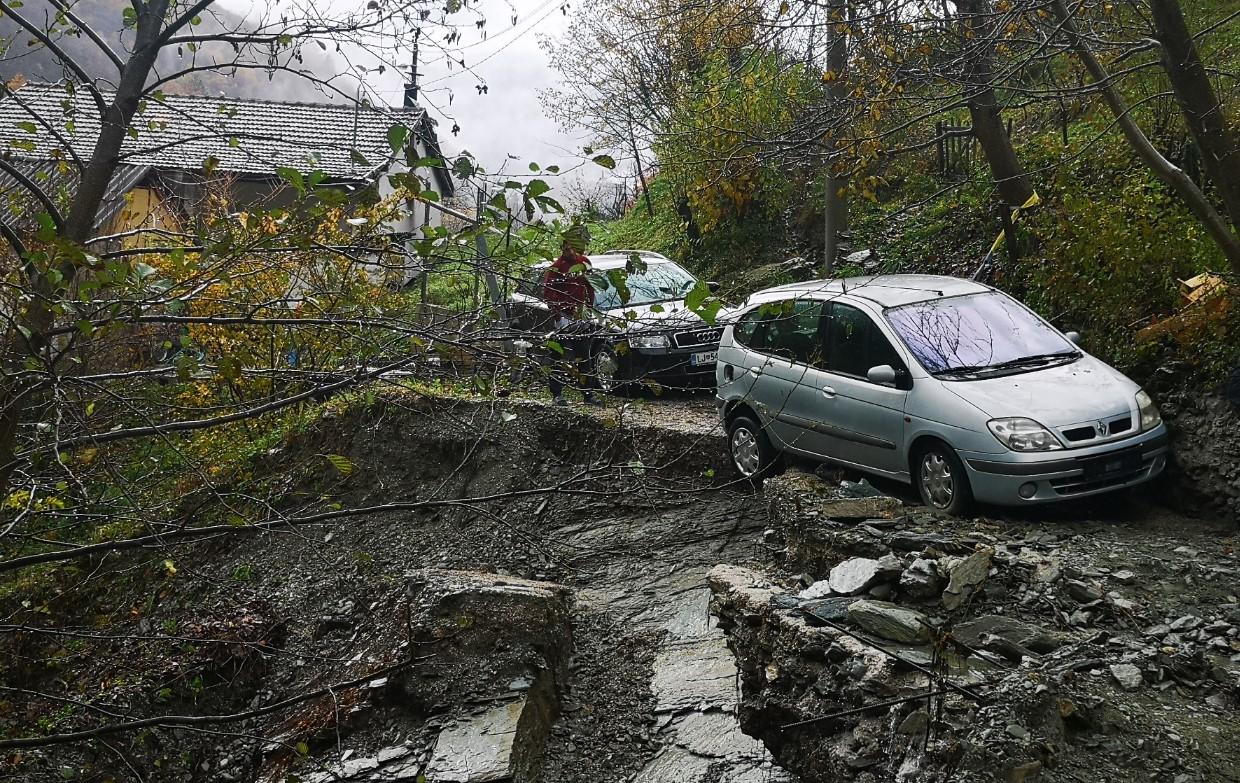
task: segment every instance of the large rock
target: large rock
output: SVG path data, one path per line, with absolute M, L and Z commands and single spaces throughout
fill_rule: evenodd
M 948 565 L 948 585 L 942 596 L 943 605 L 949 610 L 956 610 L 970 597 L 987 578 L 995 549 L 987 546 L 982 547 L 966 558 L 954 561 Z
M 922 557 L 915 560 L 903 572 L 900 577 L 899 584 L 902 595 L 910 599 L 919 600 L 937 597 L 943 589 L 943 579 L 939 573 L 937 560 Z
M 999 637 L 1014 645 L 1039 654 L 1051 653 L 1062 645 L 1063 639 L 1058 635 L 1031 624 L 1013 618 L 1000 615 L 986 615 L 956 625 L 953 630 L 953 636 L 971 647 L 984 646 L 988 637 Z
M 829 585 L 832 592 L 841 595 L 856 595 L 862 593 L 882 581 L 898 578 L 901 571 L 901 562 L 889 554 L 879 559 L 863 558 L 852 558 L 843 562 L 832 568 L 829 577 Z
M 863 599 L 855 602 L 847 608 L 849 621 L 866 631 L 881 638 L 907 644 L 919 644 L 928 641 L 930 637 L 929 628 L 925 623 L 927 618 L 924 614 L 892 603 Z

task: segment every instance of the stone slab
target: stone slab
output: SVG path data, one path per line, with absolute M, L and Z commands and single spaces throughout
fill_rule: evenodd
M 483 783 L 508 780 L 513 778 L 513 753 L 518 725 L 527 702 L 522 699 L 494 707 L 479 715 L 445 728 L 438 737 L 433 754 L 426 771 L 426 783 Z

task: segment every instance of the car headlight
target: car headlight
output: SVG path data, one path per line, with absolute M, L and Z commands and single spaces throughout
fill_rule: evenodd
M 1041 452 L 1063 449 L 1062 445 L 1050 431 L 1035 421 L 1025 418 L 1003 418 L 988 421 L 988 427 L 998 440 L 1010 450 L 1020 452 Z
M 670 346 L 670 342 L 667 334 L 637 334 L 629 336 L 628 341 L 631 347 L 636 348 L 665 348 Z
M 1140 417 L 1140 430 L 1144 432 L 1157 427 L 1161 422 L 1161 415 L 1157 406 L 1149 395 L 1143 390 L 1139 390 L 1136 395 L 1136 400 Z

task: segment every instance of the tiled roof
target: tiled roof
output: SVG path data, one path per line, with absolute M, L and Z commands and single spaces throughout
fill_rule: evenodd
M 403 108 L 278 102 L 236 98 L 166 95 L 161 101 L 149 100 L 144 111 L 134 117 L 133 133 L 122 146 L 122 164 L 184 170 L 200 169 L 210 156 L 218 160 L 217 171 L 241 174 L 272 174 L 277 166 L 321 171 L 334 180 L 361 180 L 393 157 L 387 134 L 392 125 L 404 125 L 413 133 L 425 115 L 421 107 Z M 81 89 L 73 96 L 63 86 L 31 83 L 0 102 L 0 150 L 25 158 L 44 159 L 64 155 L 66 143 L 84 160 L 89 157 L 100 129 L 99 113 L 91 97 Z M 60 140 L 41 123 L 46 122 L 64 138 Z
M 77 187 L 78 173 L 74 167 L 54 160 L 34 160 L 11 158 L 6 161 L 34 184 L 54 202 L 63 215 L 67 212 L 69 199 Z M 0 169 L 0 218 L 20 232 L 34 230 L 37 226 L 35 215 L 45 210 L 15 175 Z M 95 229 L 100 230 L 107 226 L 126 204 L 126 195 L 144 180 L 150 171 L 148 166 L 120 165 L 115 171 L 96 215 Z

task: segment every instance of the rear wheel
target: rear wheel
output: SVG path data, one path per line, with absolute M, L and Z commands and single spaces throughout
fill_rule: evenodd
M 942 442 L 934 442 L 921 449 L 914 463 L 914 479 L 923 503 L 936 510 L 953 515 L 962 514 L 971 507 L 973 499 L 970 485 L 963 465 L 953 449 Z
M 728 428 L 728 438 L 730 454 L 734 465 L 741 475 L 752 480 L 759 480 L 770 474 L 777 465 L 778 455 L 772 446 L 766 434 L 759 424 L 748 416 L 738 416 L 731 421 Z

